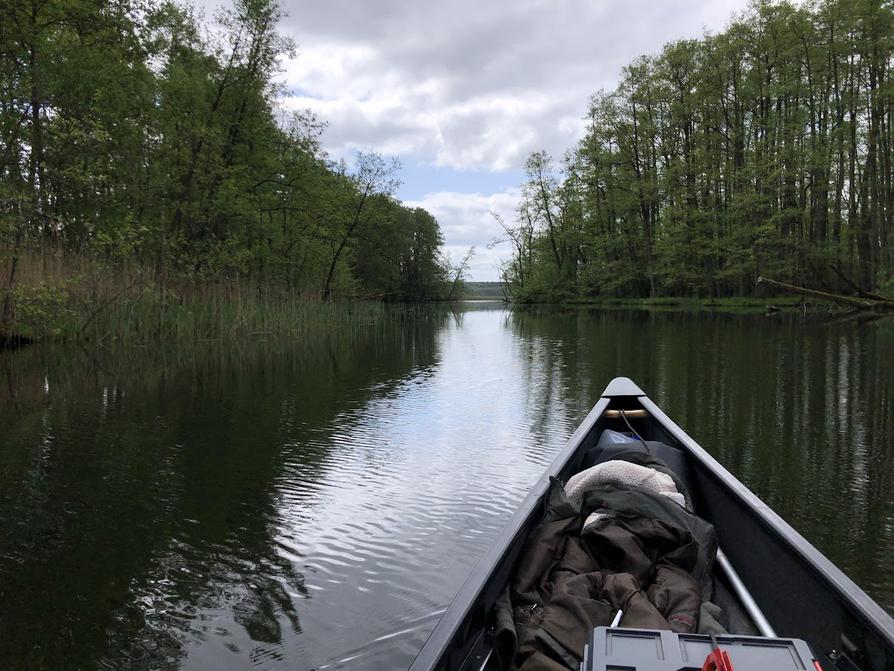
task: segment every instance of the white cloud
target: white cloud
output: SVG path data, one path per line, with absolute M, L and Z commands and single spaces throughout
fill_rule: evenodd
M 613 88 L 622 67 L 639 54 L 659 51 L 664 42 L 684 37 L 698 37 L 704 28 L 722 30 L 733 10 L 742 9 L 746 0 L 720 0 L 708 3 L 697 0 L 628 0 L 615 2 L 508 0 L 485 3 L 475 0 L 406 3 L 402 0 L 306 2 L 286 0 L 287 17 L 282 28 L 298 41 L 299 57 L 285 63 L 284 82 L 297 94 L 286 104 L 316 111 L 331 124 L 325 138 L 327 146 L 337 157 L 360 147 L 388 153 L 429 154 L 435 164 L 454 168 L 501 170 L 519 167 L 527 154 L 542 147 L 558 155 L 579 139 L 588 96 L 600 88 Z
M 454 263 L 459 262 L 472 245 L 477 249 L 470 265 L 470 278 L 477 281 L 494 281 L 499 279 L 498 265 L 512 256 L 507 242 L 488 250 L 488 243 L 502 238 L 503 231 L 491 213 L 496 212 L 508 222 L 512 221 L 519 196 L 517 188 L 506 191 L 489 195 L 443 191 L 429 194 L 419 201 L 407 202 L 407 206 L 424 208 L 437 218 L 446 239 L 445 252 L 449 253 Z

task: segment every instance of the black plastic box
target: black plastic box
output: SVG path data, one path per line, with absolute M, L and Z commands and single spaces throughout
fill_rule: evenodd
M 700 671 L 713 648 L 711 636 L 692 634 L 679 634 L 669 631 L 601 627 L 594 629 L 590 642 L 585 648 L 581 671 Z M 728 653 L 735 671 L 814 671 L 814 656 L 806 643 L 799 639 L 771 638 L 752 636 L 723 635 L 714 637 L 718 646 Z

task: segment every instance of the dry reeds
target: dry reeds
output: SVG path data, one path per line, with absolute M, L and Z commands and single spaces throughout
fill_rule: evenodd
M 156 340 L 219 340 L 235 338 L 300 338 L 312 331 L 365 328 L 377 323 L 382 315 L 396 308 L 373 302 L 331 302 L 321 300 L 319 290 L 290 289 L 280 284 L 237 278 L 209 279 L 180 276 L 158 278 L 137 264 L 110 263 L 76 254 L 26 252 L 21 255 L 14 294 L 15 306 L 12 332 L 29 337 L 95 341 L 122 340 L 135 343 Z

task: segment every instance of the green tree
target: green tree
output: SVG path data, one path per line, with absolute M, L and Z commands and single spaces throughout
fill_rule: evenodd
M 169 0 L 118 0 L 102 3 L 79 0 L 16 0 L 0 4 L 0 286 L 0 332 L 10 332 L 22 260 L 76 258 L 75 264 L 110 272 L 125 266 L 151 270 L 152 282 L 163 291 L 171 282 L 241 280 L 285 286 L 297 294 L 331 296 L 336 286 L 342 293 L 423 299 L 436 297 L 445 287 L 438 223 L 422 210 L 408 210 L 393 198 L 399 165 L 375 154 L 359 153 L 353 174 L 331 161 L 319 144 L 325 123 L 305 112 L 287 115 L 281 107 L 276 77 L 280 59 L 293 53 L 292 43 L 277 32 L 281 14 L 277 0 L 239 0 L 207 31 L 188 6 Z M 387 251 L 370 241 L 389 240 Z M 70 282 L 84 281 L 72 268 Z
M 892 123 L 894 37 L 894 8 L 878 0 L 817 0 L 807 5 L 757 0 L 722 33 L 668 44 L 657 56 L 640 57 L 624 70 L 617 90 L 593 95 L 588 112 L 588 130 L 559 177 L 541 152 L 530 157 L 516 225 L 504 225 L 515 247 L 506 278 L 518 293 L 531 299 L 577 294 L 730 296 L 751 293 L 760 274 L 847 292 L 853 283 L 866 292 L 891 281 L 894 270 Z M 534 223 L 531 243 L 519 244 L 527 222 Z

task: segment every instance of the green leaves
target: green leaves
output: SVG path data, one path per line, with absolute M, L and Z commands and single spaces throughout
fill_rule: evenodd
M 722 34 L 667 44 L 658 55 L 638 58 L 625 69 L 615 91 L 600 91 L 590 100 L 587 131 L 562 175 L 554 175 L 542 153 L 531 156 L 516 225 L 503 225 L 515 243 L 526 225 L 533 234 L 532 242 L 517 247 L 505 275 L 515 294 L 535 300 L 572 292 L 582 296 L 607 293 L 631 296 L 678 295 L 719 296 L 752 292 L 759 273 L 801 284 L 841 285 L 829 265 L 838 264 L 866 290 L 894 276 L 894 144 L 891 106 L 894 11 L 889 3 L 826 0 L 808 5 L 757 1 Z
M 286 113 L 280 108 L 276 80 L 280 59 L 294 54 L 294 44 L 277 30 L 282 11 L 276 0 L 240 0 L 220 15 L 213 29 L 200 24 L 190 7 L 166 0 L 117 0 L 112 4 L 81 0 L 24 0 L 0 5 L 0 231 L 4 248 L 62 250 L 88 255 L 111 266 L 124 262 L 151 269 L 161 279 L 172 275 L 213 280 L 247 278 L 314 295 L 334 289 L 346 295 L 386 292 L 389 296 L 430 297 L 444 280 L 439 258 L 440 232 L 434 219 L 405 209 L 391 197 L 398 185 L 399 163 L 374 154 L 358 154 L 352 174 L 333 165 L 319 145 L 324 123 L 309 112 Z M 23 291 L 17 295 L 30 319 L 40 321 L 53 304 L 50 296 Z M 387 250 L 365 240 L 389 240 Z M 9 267 L 2 268 L 5 283 L 10 277 Z

